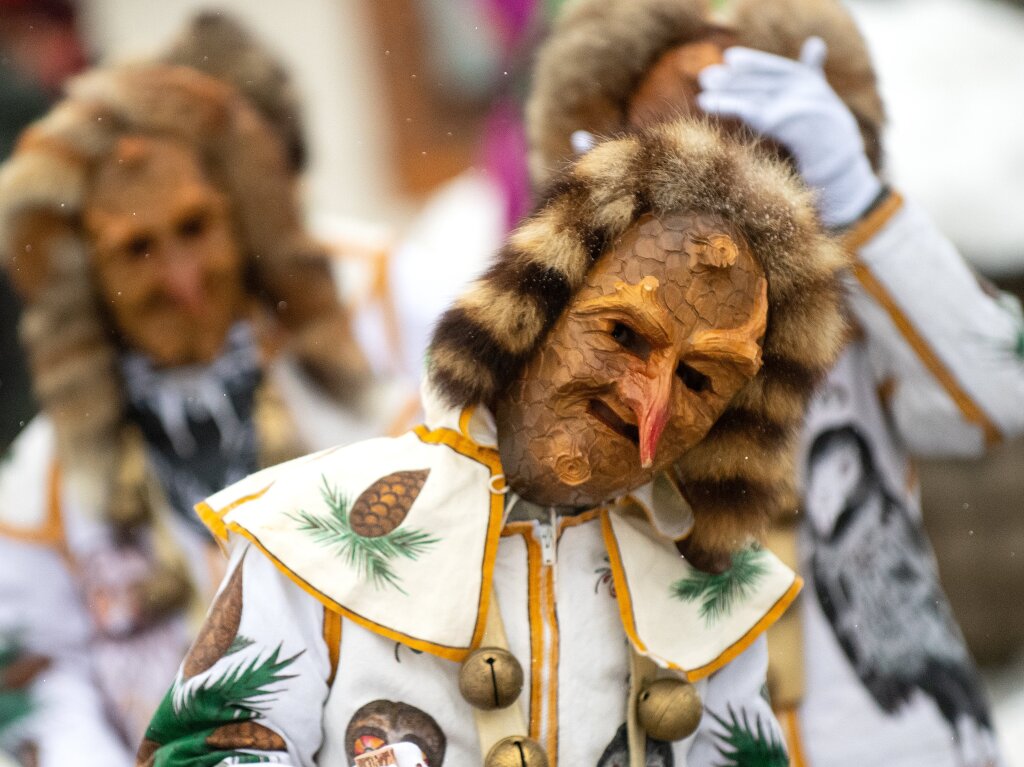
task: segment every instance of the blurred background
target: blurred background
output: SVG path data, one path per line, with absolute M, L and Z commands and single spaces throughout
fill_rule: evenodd
M 522 168 L 522 138 L 517 113 L 531 52 L 559 1 L 551 0 L 195 0 L 0 0 L 0 154 L 5 156 L 21 127 L 46 109 L 65 79 L 88 64 L 147 57 L 163 49 L 197 10 L 224 11 L 239 19 L 276 51 L 296 79 L 303 100 L 310 155 L 304 190 L 308 213 L 318 232 L 394 252 L 425 273 L 417 289 L 434 291 L 439 308 L 459 289 L 436 264 L 478 264 L 524 207 L 527 193 Z M 1004 288 L 1024 295 L 1024 2 L 1017 0 L 848 0 L 872 47 L 891 121 L 886 141 L 892 182 L 925 207 L 978 270 Z M 946 587 L 974 653 L 985 668 L 1010 764 L 1024 765 L 1024 445 L 1005 445 L 980 462 L 935 462 L 921 465 L 925 515 Z M 6 283 L 0 283 L 0 447 L 6 447 L 34 409 L 15 337 L 16 306 Z

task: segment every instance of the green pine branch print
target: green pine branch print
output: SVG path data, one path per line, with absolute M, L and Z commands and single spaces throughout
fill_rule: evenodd
M 226 717 L 222 723 L 253 720 L 258 717 L 267 703 L 272 702 L 270 686 L 293 677 L 279 673 L 290 665 L 298 655 L 279 661 L 281 647 L 279 646 L 262 661 L 257 654 L 247 663 L 243 661 L 236 664 L 219 677 L 206 679 L 201 684 L 185 688 L 176 702 L 177 715 L 184 720 L 212 721 L 219 717 Z
M 717 741 L 716 746 L 719 755 L 723 760 L 714 767 L 789 767 L 789 759 L 782 741 L 772 729 L 770 725 L 765 725 L 762 719 L 754 713 L 755 725 L 752 729 L 747 711 L 742 711 L 742 718 L 738 717 L 730 705 L 728 706 L 728 721 L 714 713 L 710 714 L 723 730 L 713 733 Z
M 32 702 L 27 689 L 5 686 L 0 688 L 0 735 L 12 726 L 29 715 L 33 709 Z M 17 641 L 7 641 L 0 649 L 0 678 L 6 677 L 6 671 L 22 657 L 22 649 Z
M 241 651 L 254 644 L 256 641 L 243 635 L 236 635 L 225 653 L 225 656 L 231 655 Z
M 670 588 L 674 598 L 683 601 L 701 601 L 700 614 L 709 625 L 728 615 L 738 601 L 748 595 L 767 572 L 763 550 L 754 547 L 739 551 L 733 555 L 731 567 L 722 573 L 712 574 L 697 570 L 672 584 Z
M 289 516 L 300 524 L 299 529 L 310 534 L 317 543 L 334 548 L 347 564 L 355 569 L 359 578 L 369 578 L 376 588 L 391 587 L 405 594 L 399 579 L 392 569 L 392 561 L 398 557 L 415 560 L 439 540 L 426 533 L 415 529 L 399 527 L 383 535 L 372 537 L 360 535 L 352 527 L 349 515 L 350 502 L 323 477 L 322 496 L 329 510 L 329 516 L 320 516 L 301 510 Z
M 7 731 L 10 727 L 30 714 L 33 709 L 30 697 L 25 690 L 13 689 L 1 689 L 0 694 L 0 735 Z
M 238 764 L 263 763 L 269 761 L 269 757 L 234 750 L 212 749 L 206 739 L 221 726 L 262 719 L 266 705 L 274 700 L 272 696 L 284 690 L 277 685 L 295 676 L 283 673 L 302 653 L 282 659 L 280 645 L 262 660 L 258 654 L 247 661 L 239 661 L 218 675 L 208 677 L 196 685 L 175 683 L 161 702 L 146 732 L 146 740 L 161 744 L 154 761 L 154 767 L 168 767 L 187 764 L 191 767 L 214 767 L 229 759 Z M 252 646 L 253 640 L 240 636 L 234 641 L 240 645 Z

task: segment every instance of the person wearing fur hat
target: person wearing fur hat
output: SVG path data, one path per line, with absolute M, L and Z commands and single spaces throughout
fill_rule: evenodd
M 329 767 L 356 764 L 481 765 L 788 765 L 781 732 L 762 693 L 767 660 L 764 631 L 796 596 L 801 580 L 758 542 L 772 509 L 790 490 L 781 471 L 815 383 L 832 365 L 845 334 L 837 280 L 849 261 L 817 223 L 811 199 L 781 163 L 705 125 L 682 121 L 600 145 L 574 165 L 508 240 L 493 264 L 441 318 L 430 348 L 424 424 L 400 437 L 333 448 L 256 473 L 199 504 L 199 514 L 230 552 L 229 575 L 142 742 L 139 765 L 219 764 L 231 759 Z M 681 461 L 702 479 L 702 492 L 686 498 L 666 470 Z M 703 562 L 726 562 L 717 573 L 698 568 Z M 677 555 L 682 540 L 691 558 Z
M 767 149 L 786 158 L 814 192 L 821 222 L 841 235 L 855 261 L 845 281 L 852 327 L 841 358 L 810 406 L 795 466 L 803 480 L 802 517 L 793 516 L 797 503 L 774 506 L 776 547 L 813 585 L 799 607 L 770 632 L 772 693 L 796 763 L 811 765 L 988 765 L 1000 763 L 989 711 L 978 677 L 943 594 L 921 524 L 912 454 L 977 455 L 994 442 L 1024 432 L 1024 320 L 1017 302 L 990 289 L 976 277 L 923 213 L 883 181 L 881 134 L 885 117 L 867 47 L 849 14 L 834 0 L 737 0 L 724 4 L 725 17 L 714 18 L 703 0 L 581 0 L 567 7 L 539 55 L 528 111 L 531 172 L 540 189 L 596 135 L 637 131 L 683 114 L 702 115 L 730 132 L 755 133 Z M 684 494 L 692 499 L 701 491 L 684 462 L 677 467 Z
M 72 82 L 66 98 L 24 134 L 15 153 L 0 169 L 0 235 L 5 265 L 26 306 L 21 331 L 43 413 L 24 430 L 0 469 L 0 632 L 36 669 L 17 686 L 28 692 L 33 710 L 4 735 L 29 746 L 40 765 L 125 765 L 192 638 L 224 572 L 224 561 L 191 507 L 219 487 L 320 445 L 309 413 L 329 410 L 335 438 L 360 439 L 381 433 L 393 417 L 394 400 L 372 383 L 336 293 L 325 249 L 305 234 L 295 202 L 295 169 L 280 139 L 243 96 L 227 84 L 186 67 L 154 64 L 95 71 Z

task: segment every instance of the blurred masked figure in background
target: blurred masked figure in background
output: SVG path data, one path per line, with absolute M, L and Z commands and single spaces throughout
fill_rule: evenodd
M 193 504 L 217 488 L 314 447 L 291 414 L 298 405 L 329 404 L 342 414 L 334 440 L 354 440 L 377 434 L 392 415 L 385 393 L 370 390 L 366 363 L 351 337 L 347 315 L 339 305 L 325 250 L 305 234 L 295 202 L 295 154 L 241 94 L 228 85 L 185 66 L 142 65 L 90 73 L 71 84 L 68 97 L 28 130 L 0 174 L 0 227 L 5 265 L 26 306 L 21 328 L 43 413 L 20 435 L 0 470 L 0 631 L 16 649 L 7 652 L 35 673 L 21 680 L 32 711 L 6 734 L 34 764 L 126 765 L 189 643 L 225 565 L 193 510 Z M 288 380 L 287 399 L 279 394 L 280 380 Z
M 540 56 L 528 116 L 532 175 L 538 188 L 573 154 L 586 151 L 592 135 L 633 130 L 685 114 L 704 114 L 738 132 L 755 132 L 769 150 L 786 156 L 816 194 L 822 223 L 842 234 L 855 259 L 846 301 L 856 330 L 807 416 L 798 466 L 790 473 L 803 476 L 802 518 L 793 517 L 797 499 L 770 510 L 777 517 L 774 550 L 789 551 L 812 587 L 798 609 L 771 634 L 773 701 L 787 729 L 794 764 L 974 767 L 999 763 L 987 701 L 943 593 L 923 531 L 911 454 L 977 455 L 992 443 L 1024 431 L 1024 367 L 1020 353 L 1024 327 L 1018 303 L 983 286 L 925 214 L 883 182 L 881 136 L 884 116 L 868 52 L 854 23 L 840 4 L 826 0 L 743 0 L 724 4 L 727 22 L 717 23 L 701 0 L 584 0 L 566 8 Z M 678 467 L 684 493 L 698 501 L 702 487 L 682 464 Z M 786 440 L 770 419 L 758 427 Z

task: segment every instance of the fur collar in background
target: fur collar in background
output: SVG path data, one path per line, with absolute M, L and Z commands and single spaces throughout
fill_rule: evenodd
M 650 67 L 670 48 L 704 38 L 717 24 L 707 0 L 578 0 L 566 6 L 539 52 L 526 112 L 530 172 L 535 189 L 542 189 L 574 157 L 569 138 L 577 129 L 608 136 L 625 129 L 629 99 Z M 735 0 L 726 4 L 724 22 L 743 45 L 796 59 L 804 39 L 817 34 L 827 42 L 829 53 L 825 68 L 828 81 L 851 110 L 861 128 L 868 154 L 877 171 L 882 165 L 881 132 L 886 119 L 866 43 L 849 14 L 837 0 Z
M 547 332 L 566 307 L 598 257 L 644 213 L 701 212 L 723 217 L 748 243 L 767 275 L 769 308 L 762 369 L 736 396 L 706 438 L 684 455 L 677 467 L 696 520 L 691 545 L 710 556 L 730 553 L 764 532 L 770 517 L 795 510 L 794 463 L 795 442 L 810 393 L 836 359 L 846 331 L 840 308 L 839 274 L 849 266 L 845 252 L 819 228 L 811 197 L 787 167 L 755 146 L 727 138 L 709 123 L 682 120 L 602 143 L 583 156 L 551 188 L 545 202 L 512 233 L 490 269 L 441 318 L 430 349 L 430 380 L 450 405 L 492 404 L 543 342 Z

